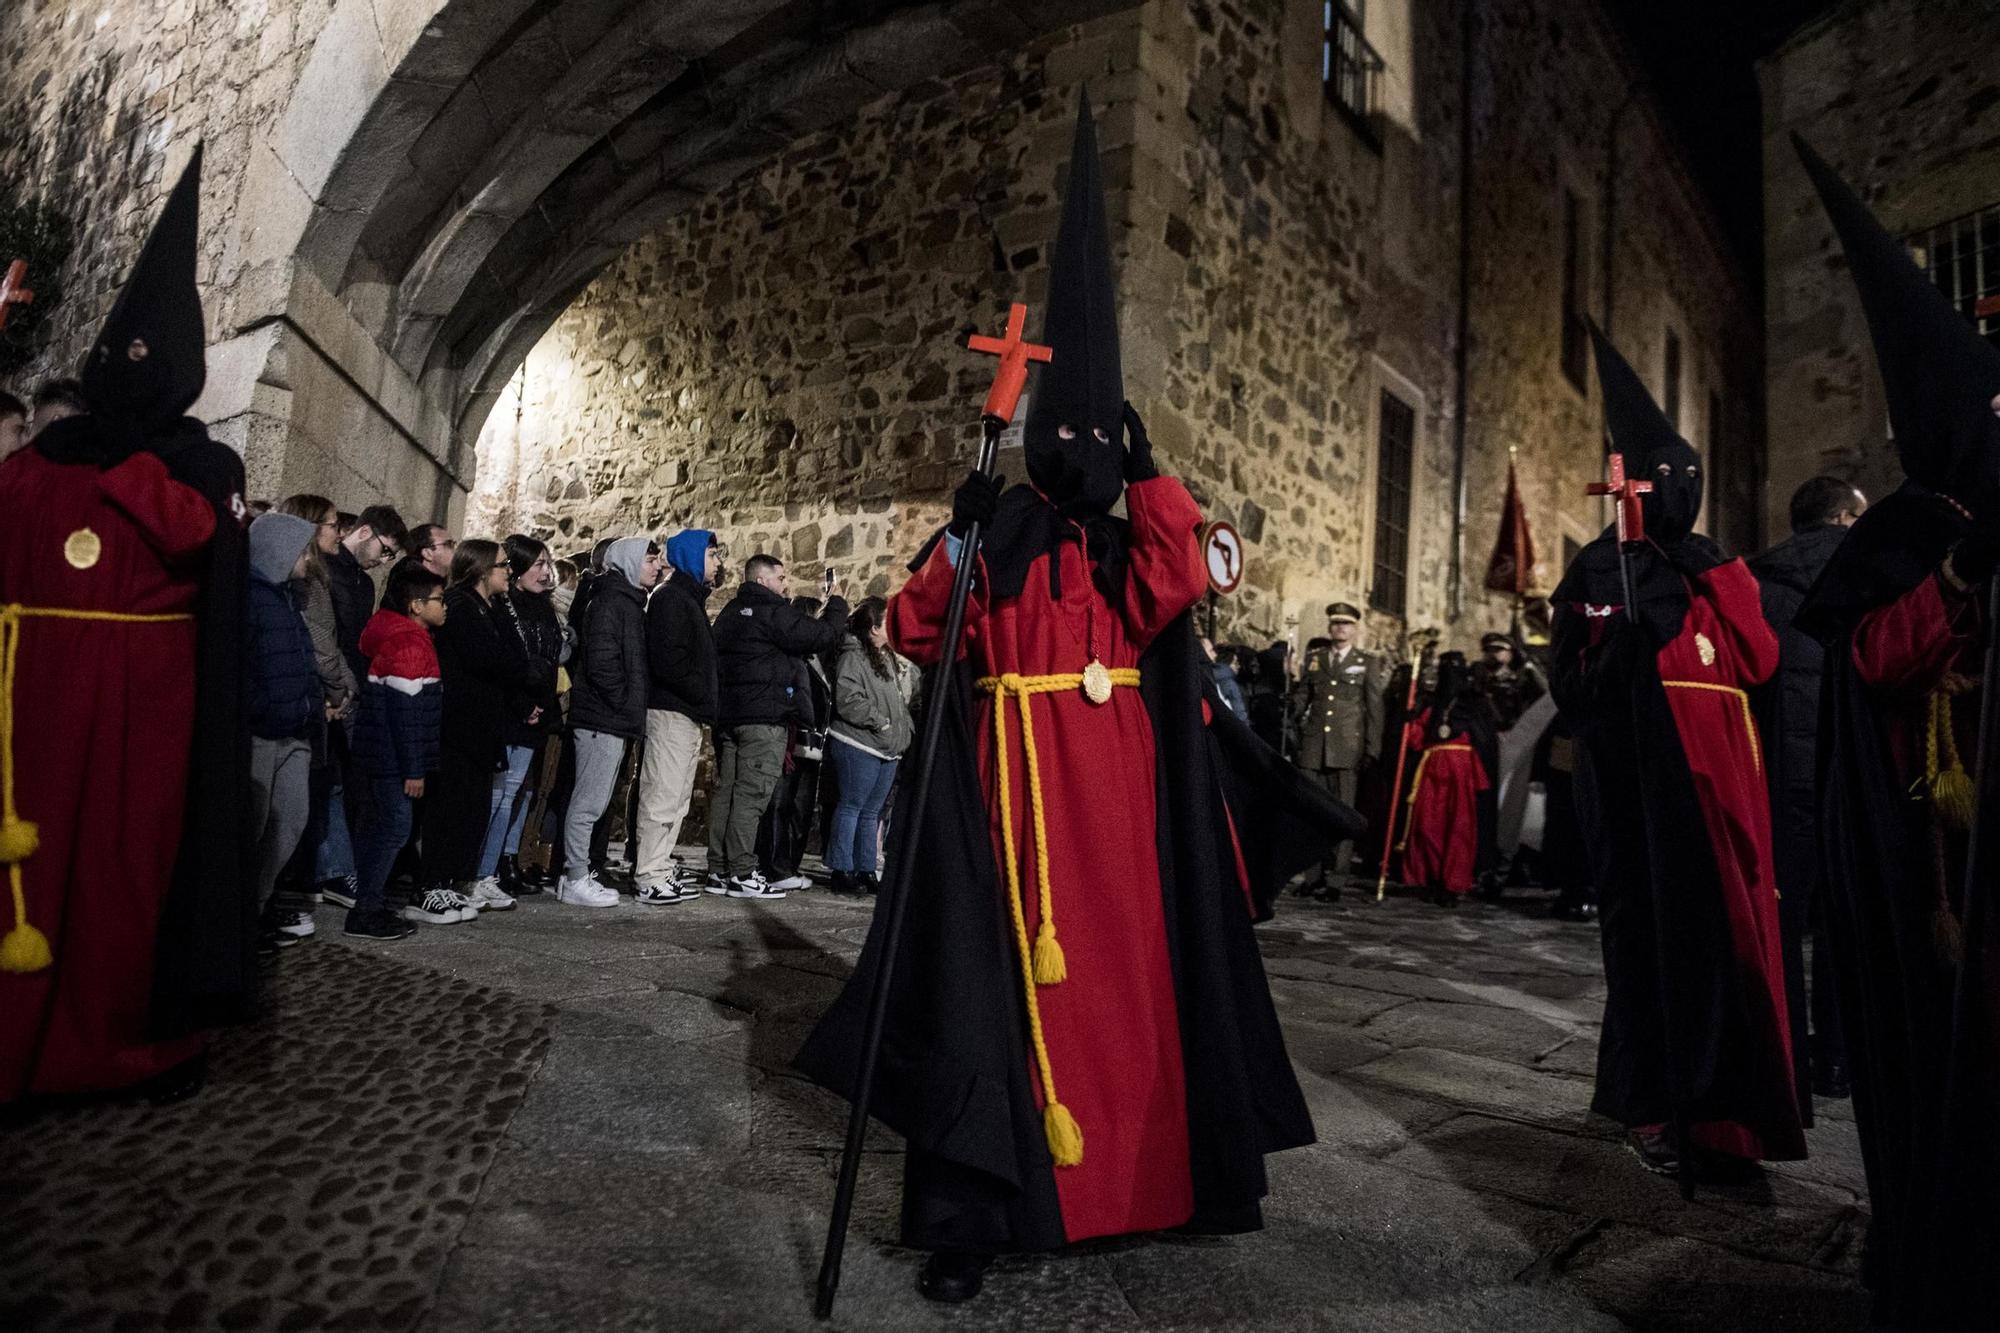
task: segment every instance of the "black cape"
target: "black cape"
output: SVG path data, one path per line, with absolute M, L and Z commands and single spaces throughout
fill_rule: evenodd
M 1575 801 L 1598 888 L 1607 996 L 1592 1109 L 1628 1126 L 1726 1120 L 1767 1125 L 1797 1121 L 1793 1090 L 1761 1076 L 1753 1035 L 1770 1027 L 1751 1020 L 1770 1005 L 1760 985 L 1739 973 L 1717 865 L 1691 772 L 1658 670 L 1655 630 L 1629 622 L 1621 609 L 1605 620 L 1605 634 L 1583 669 L 1591 622 L 1577 603 L 1622 604 L 1615 535 L 1605 533 L 1583 549 L 1558 587 L 1551 685 L 1563 717 L 1578 736 Z M 1689 598 L 1672 561 L 1644 551 L 1634 578 L 1643 618 L 1678 632 Z M 1699 566 L 1714 548 L 1690 537 L 1685 562 Z M 1767 1157 L 1789 1156 L 1782 1145 L 1765 1143 Z
M 1881 702 L 1852 663 L 1853 636 L 1866 613 L 1894 601 L 1929 578 L 1970 525 L 1949 502 L 1908 480 L 1855 524 L 1809 596 L 1796 621 L 1825 644 L 1819 764 L 1823 904 L 1835 965 L 1872 1213 L 1863 1276 L 1875 1293 L 1877 1323 L 1898 1328 L 1959 1332 L 1993 1327 L 1991 1285 L 1970 1278 L 1985 1271 L 2000 1240 L 1993 1202 L 2000 1194 L 1992 1136 L 2000 1122 L 2000 1102 L 1992 1086 L 1994 1035 L 1976 1003 L 1982 982 L 1977 965 L 1991 934 L 1977 914 L 1967 920 L 1962 955 L 1972 966 L 1954 970 L 1939 945 L 1936 912 L 1939 895 L 1930 803 L 1897 777 Z
M 155 1037 L 163 1039 L 206 1028 L 243 1022 L 255 1017 L 259 971 L 256 957 L 257 897 L 248 824 L 250 735 L 245 681 L 248 559 L 243 465 L 234 450 L 211 439 L 200 422 L 185 418 L 170 434 L 150 441 L 147 447 L 162 457 L 174 479 L 201 492 L 216 509 L 216 531 L 205 553 L 194 611 L 197 630 L 195 722 L 183 840 L 159 929 L 151 1019 Z
M 914 1247 L 1022 1251 L 1054 1249 L 1065 1241 L 1050 1158 L 1032 1088 L 1019 967 L 990 836 L 990 816 L 977 770 L 969 670 L 961 666 L 930 672 L 924 696 L 948 711 L 923 827 L 907 819 L 908 788 L 892 828 L 891 864 L 909 855 L 917 866 L 893 980 L 872 1110 L 907 1140 L 902 1237 Z M 1359 831 L 1360 817 L 1306 784 L 1215 699 L 1191 619 L 1184 615 L 1144 654 L 1142 691 L 1156 735 L 1159 860 L 1182 1038 L 1197 1228 L 1235 1233 L 1260 1227 L 1265 1154 L 1313 1142 L 1313 1126 L 1287 1056 L 1237 872 L 1223 802 L 1226 793 L 1263 913 L 1283 882 L 1318 857 L 1332 834 Z M 854 974 L 795 1062 L 813 1080 L 851 1100 L 887 915 L 879 912 Z

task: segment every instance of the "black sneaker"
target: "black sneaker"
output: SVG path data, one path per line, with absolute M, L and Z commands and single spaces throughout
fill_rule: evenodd
M 354 875 L 345 875 L 326 879 L 319 882 L 315 888 L 322 900 L 349 909 L 354 908 L 358 889 L 358 883 Z
M 343 934 L 350 937 L 378 940 L 400 940 L 416 932 L 416 925 L 401 919 L 384 909 L 350 909 L 343 927 Z

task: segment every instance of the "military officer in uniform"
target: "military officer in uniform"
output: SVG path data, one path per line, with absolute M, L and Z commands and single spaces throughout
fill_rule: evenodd
M 1355 805 L 1361 772 L 1377 758 L 1381 742 L 1386 669 L 1382 659 L 1358 647 L 1360 612 L 1351 604 L 1339 601 L 1327 606 L 1328 635 L 1309 644 L 1292 698 L 1300 737 L 1295 763 L 1343 804 Z M 1352 843 L 1344 841 L 1333 848 L 1329 861 L 1305 875 L 1301 895 L 1336 900 L 1351 862 Z

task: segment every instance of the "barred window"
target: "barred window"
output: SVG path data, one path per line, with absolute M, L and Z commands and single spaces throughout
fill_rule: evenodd
M 1991 341 L 2000 347 L 2000 202 L 1910 234 L 1905 240 L 1917 262 L 1948 299 Z
M 1385 388 L 1380 398 L 1377 468 L 1378 480 L 1373 540 L 1373 575 L 1369 598 L 1372 608 L 1400 617 L 1406 612 L 1415 420 L 1414 409 Z
M 1366 0 L 1324 0 L 1323 82 L 1329 99 L 1371 147 L 1380 149 L 1379 82 L 1385 64 L 1364 36 L 1363 6 Z

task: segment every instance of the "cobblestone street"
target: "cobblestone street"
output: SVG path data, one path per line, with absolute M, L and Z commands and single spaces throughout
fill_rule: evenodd
M 48 1110 L 7 1129 L 0 1171 L 0 1324 L 10 1328 L 292 1327 L 549 1330 L 811 1328 L 810 1296 L 843 1124 L 843 1105 L 785 1072 L 786 1062 L 849 968 L 866 928 L 869 905 L 811 891 L 771 905 L 707 898 L 681 907 L 587 911 L 529 898 L 515 911 L 386 946 L 354 947 L 323 908 L 318 939 L 281 957 L 274 1017 L 224 1044 L 209 1092 L 188 1107 Z M 1065 1258 L 1003 1260 L 974 1304 L 953 1312 L 928 1306 L 913 1291 L 919 1256 L 893 1246 L 899 1170 L 889 1136 L 865 1164 L 837 1328 L 1518 1330 L 1861 1330 L 1866 1324 L 1854 1277 L 1863 1225 L 1860 1162 L 1846 1104 L 1821 1102 L 1811 1161 L 1770 1167 L 1762 1184 L 1681 1199 L 1673 1183 L 1647 1175 L 1587 1107 L 1602 989 L 1595 927 L 1550 922 L 1539 895 L 1444 914 L 1412 899 L 1351 893 L 1340 905 L 1288 904 L 1261 934 L 1291 1049 L 1316 1117 L 1320 1143 L 1273 1159 L 1266 1231 L 1246 1239 L 1124 1241 Z

